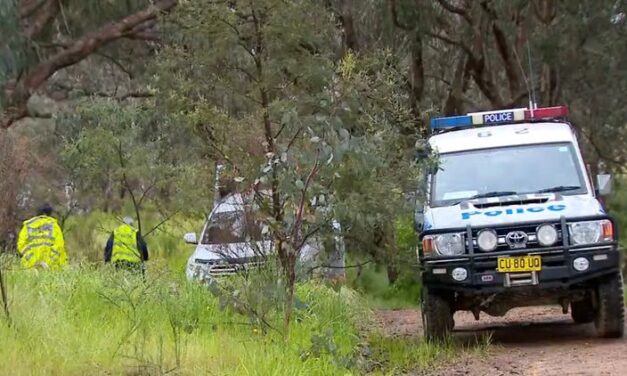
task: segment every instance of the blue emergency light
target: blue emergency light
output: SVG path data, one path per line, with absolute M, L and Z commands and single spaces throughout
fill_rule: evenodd
M 568 108 L 565 106 L 552 107 L 533 109 L 527 109 L 523 108 L 484 112 L 470 113 L 466 115 L 431 119 L 431 128 L 434 130 L 458 127 L 478 125 L 492 125 L 512 123 L 527 120 L 537 120 L 564 117 L 568 115 Z

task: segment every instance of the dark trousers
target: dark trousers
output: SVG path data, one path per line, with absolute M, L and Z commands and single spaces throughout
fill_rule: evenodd
M 143 263 L 137 262 L 139 263 L 135 263 L 126 261 L 118 261 L 113 263 L 114 267 L 117 269 L 130 271 L 136 273 L 141 273 L 142 277 L 145 277 L 145 270 L 143 266 Z

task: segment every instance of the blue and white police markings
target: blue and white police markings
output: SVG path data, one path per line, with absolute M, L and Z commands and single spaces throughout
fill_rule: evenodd
M 502 210 L 476 211 L 462 212 L 462 219 L 467 220 L 476 215 L 484 215 L 490 217 L 495 217 L 505 215 L 517 215 L 527 213 L 537 213 L 545 211 L 545 210 L 555 212 L 563 211 L 566 207 L 566 205 L 560 204 L 555 204 L 545 207 L 529 207 L 523 208 L 521 207 L 513 209 L 514 208 L 509 208 Z
M 485 114 L 483 116 L 483 123 L 486 124 L 495 123 L 510 122 L 514 121 L 514 112 L 501 112 L 497 113 L 493 113 Z

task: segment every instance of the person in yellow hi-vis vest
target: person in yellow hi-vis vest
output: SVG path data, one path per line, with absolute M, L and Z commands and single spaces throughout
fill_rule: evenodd
M 112 262 L 116 267 L 144 272 L 144 262 L 148 260 L 148 250 L 146 244 L 138 230 L 133 227 L 133 220 L 129 217 L 125 217 L 122 224 L 113 231 L 109 238 L 105 247 L 104 258 L 105 263 Z
M 40 267 L 46 269 L 51 269 L 55 270 L 60 269 L 67 264 L 68 260 L 65 248 L 64 240 L 62 231 L 56 219 L 52 217 L 52 209 L 49 204 L 45 204 L 37 211 L 37 216 L 23 222 L 23 225 L 19 234 L 17 246 L 18 252 L 21 257 L 21 263 L 23 267 L 28 268 Z

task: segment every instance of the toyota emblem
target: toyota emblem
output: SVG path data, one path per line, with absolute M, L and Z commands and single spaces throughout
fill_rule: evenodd
M 522 231 L 512 231 L 507 234 L 505 238 L 506 242 L 511 249 L 521 248 L 525 248 L 527 244 L 528 238 L 526 233 Z

